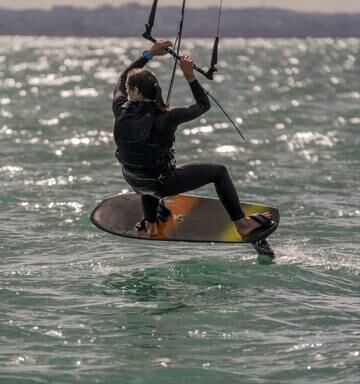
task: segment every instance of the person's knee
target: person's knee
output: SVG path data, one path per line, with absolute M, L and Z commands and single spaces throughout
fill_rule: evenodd
M 228 172 L 226 166 L 222 165 L 223 164 L 218 164 L 217 167 L 217 171 L 216 175 L 217 179 L 222 178 L 228 176 Z

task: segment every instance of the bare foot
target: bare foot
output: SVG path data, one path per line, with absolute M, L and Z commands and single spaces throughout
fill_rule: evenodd
M 146 230 L 148 236 L 153 237 L 157 236 L 158 232 L 157 225 L 156 221 L 155 223 L 150 223 L 150 222 L 146 220 L 145 222 L 145 226 Z
M 246 236 L 256 229 L 261 227 L 261 224 L 254 220 L 253 218 L 249 217 L 245 217 L 235 222 L 236 227 L 238 231 L 241 236 Z M 271 220 L 272 216 L 271 212 L 262 213 L 263 216 Z

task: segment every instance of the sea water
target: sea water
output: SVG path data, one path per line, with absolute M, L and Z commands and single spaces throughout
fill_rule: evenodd
M 275 265 L 259 265 L 254 249 L 247 245 L 196 244 L 137 241 L 116 237 L 98 230 L 88 219 L 92 209 L 105 197 L 129 190 L 114 156 L 111 103 L 113 88 L 122 70 L 141 54 L 148 44 L 140 39 L 90 39 L 31 37 L 0 37 L 0 183 L 0 383 L 134 383 L 141 384 L 322 383 L 347 384 L 360 382 L 360 260 L 359 130 L 360 126 L 360 39 L 253 40 L 235 39 L 222 41 L 217 74 L 213 83 L 199 76 L 203 85 L 215 95 L 239 126 L 246 138 L 245 143 L 216 105 L 203 117 L 179 127 L 176 140 L 177 162 L 218 162 L 227 166 L 242 200 L 278 206 L 283 220 L 270 241 L 277 255 Z M 182 52 L 191 54 L 198 65 L 206 67 L 210 61 L 212 41 L 208 40 L 186 40 Z M 156 58 L 147 66 L 157 74 L 166 95 L 172 62 L 169 58 Z M 178 72 L 171 105 L 187 105 L 193 102 L 190 89 Z M 195 192 L 202 196 L 217 196 L 211 184 Z

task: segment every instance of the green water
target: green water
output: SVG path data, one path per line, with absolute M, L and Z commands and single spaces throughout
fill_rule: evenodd
M 120 71 L 147 46 L 142 40 L 98 39 L 64 39 L 1 37 L 0 42 L 0 144 L 1 148 L 0 239 L 0 383 L 134 383 L 138 384 L 187 383 L 201 384 L 232 383 L 357 383 L 360 376 L 359 224 L 360 212 L 359 176 L 360 80 L 360 40 L 226 40 L 222 43 L 219 72 L 214 83 L 204 83 L 222 102 L 227 111 L 238 121 L 248 141 L 242 140 L 215 106 L 202 118 L 179 128 L 176 145 L 178 163 L 193 161 L 212 161 L 225 164 L 233 178 L 242 200 L 271 204 L 279 207 L 282 217 L 281 225 L 270 241 L 277 254 L 276 264 L 261 266 L 250 246 L 143 242 L 120 238 L 101 232 L 90 223 L 89 216 L 95 205 L 105 197 L 128 189 L 113 155 L 111 101 L 112 90 Z M 206 40 L 184 42 L 184 51 L 190 52 L 198 64 L 206 66 L 213 42 Z M 191 94 L 184 80 L 177 76 L 173 104 L 182 105 L 191 103 Z M 170 61 L 164 59 L 150 63 L 165 90 L 169 77 Z M 203 196 L 216 196 L 213 187 L 209 186 L 195 192 Z

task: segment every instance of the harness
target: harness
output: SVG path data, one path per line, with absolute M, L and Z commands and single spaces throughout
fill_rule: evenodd
M 116 120 L 114 128 L 114 138 L 117 148 L 115 155 L 119 162 L 128 169 L 137 170 L 157 170 L 161 171 L 170 167 L 174 161 L 174 157 L 170 149 L 159 144 L 152 142 L 152 131 L 154 123 L 158 115 L 156 111 L 146 108 L 139 108 L 130 102 L 126 102 L 121 108 L 122 110 L 119 116 Z

